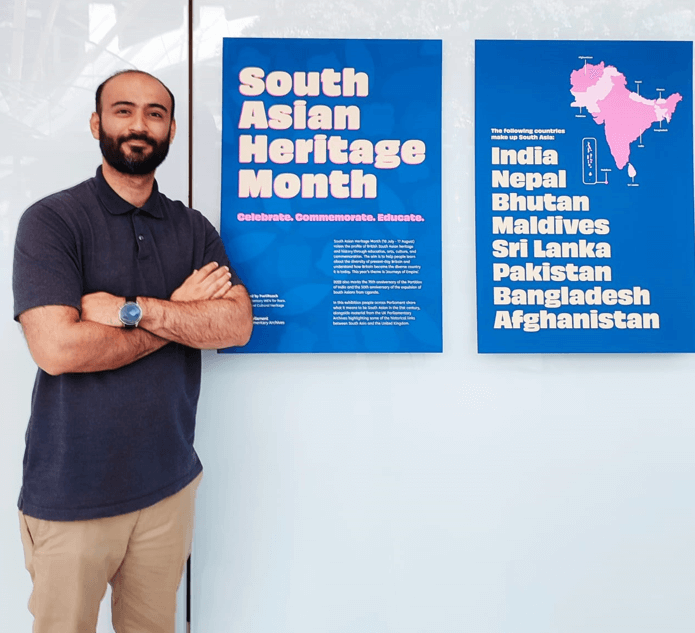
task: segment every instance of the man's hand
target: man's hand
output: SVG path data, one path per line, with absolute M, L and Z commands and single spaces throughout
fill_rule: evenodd
M 94 322 L 113 327 L 124 327 L 119 318 L 119 310 L 124 305 L 125 301 L 124 297 L 120 297 L 104 292 L 96 292 L 91 294 L 83 295 L 81 303 L 81 320 Z
M 215 262 L 210 262 L 199 270 L 195 270 L 171 296 L 170 301 L 197 301 L 219 299 L 223 298 L 231 287 L 231 274 L 228 267 L 224 266 L 220 266 Z

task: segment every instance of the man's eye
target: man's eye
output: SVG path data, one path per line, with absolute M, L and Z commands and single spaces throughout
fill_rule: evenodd
M 158 112 L 152 112 L 151 115 L 152 116 L 159 118 L 162 118 L 162 114 Z

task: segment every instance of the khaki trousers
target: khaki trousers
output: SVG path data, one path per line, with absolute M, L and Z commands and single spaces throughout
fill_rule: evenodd
M 181 491 L 143 510 L 113 517 L 80 521 L 47 521 L 20 514 L 20 526 L 26 566 L 34 585 L 28 607 L 34 617 L 33 633 L 95 633 L 99 606 L 109 582 L 112 587 L 112 621 L 116 633 L 175 633 L 176 594 L 192 542 L 195 494 L 203 473 Z

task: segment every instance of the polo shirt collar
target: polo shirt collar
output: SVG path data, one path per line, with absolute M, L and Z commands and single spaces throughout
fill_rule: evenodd
M 119 215 L 124 214 L 136 209 L 145 212 L 151 216 L 160 219 L 164 217 L 159 200 L 158 184 L 154 180 L 152 193 L 143 206 L 138 208 L 123 199 L 113 190 L 104 177 L 102 171 L 102 166 L 98 166 L 95 179 L 96 181 L 97 194 L 101 201 L 109 212 L 114 215 Z

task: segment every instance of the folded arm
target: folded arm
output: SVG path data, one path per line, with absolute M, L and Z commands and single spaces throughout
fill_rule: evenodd
M 245 345 L 250 336 L 252 325 L 251 302 L 245 289 L 242 285 L 231 286 L 229 270 L 213 262 L 192 273 L 172 295 L 169 301 L 143 297 L 137 298 L 143 310 L 143 317 L 138 328 L 125 329 L 117 316 L 125 298 L 102 292 L 88 294 L 82 297 L 81 314 L 75 307 L 54 305 L 42 306 L 25 311 L 19 318 L 31 353 L 36 363 L 46 372 L 53 375 L 71 372 L 93 372 L 114 369 L 127 365 L 161 348 L 171 341 L 202 349 Z
M 32 356 L 39 367 L 51 375 L 66 373 L 93 372 L 115 369 L 129 364 L 165 346 L 169 341 L 144 330 L 129 330 L 109 326 L 94 322 L 80 320 L 80 315 L 76 307 L 52 305 L 34 308 L 26 311 L 20 315 L 19 319 Z
M 231 275 L 228 269 L 212 262 L 198 270 L 194 271 L 174 293 L 168 301 L 149 297 L 138 297 L 137 300 L 144 312 L 137 329 L 145 330 L 164 339 L 199 349 L 212 349 L 245 345 L 250 338 L 252 327 L 252 312 L 251 301 L 243 285 L 232 286 L 229 280 Z M 83 313 L 82 318 L 107 325 L 120 326 L 117 315 L 124 298 L 100 292 L 84 296 L 82 303 Z

